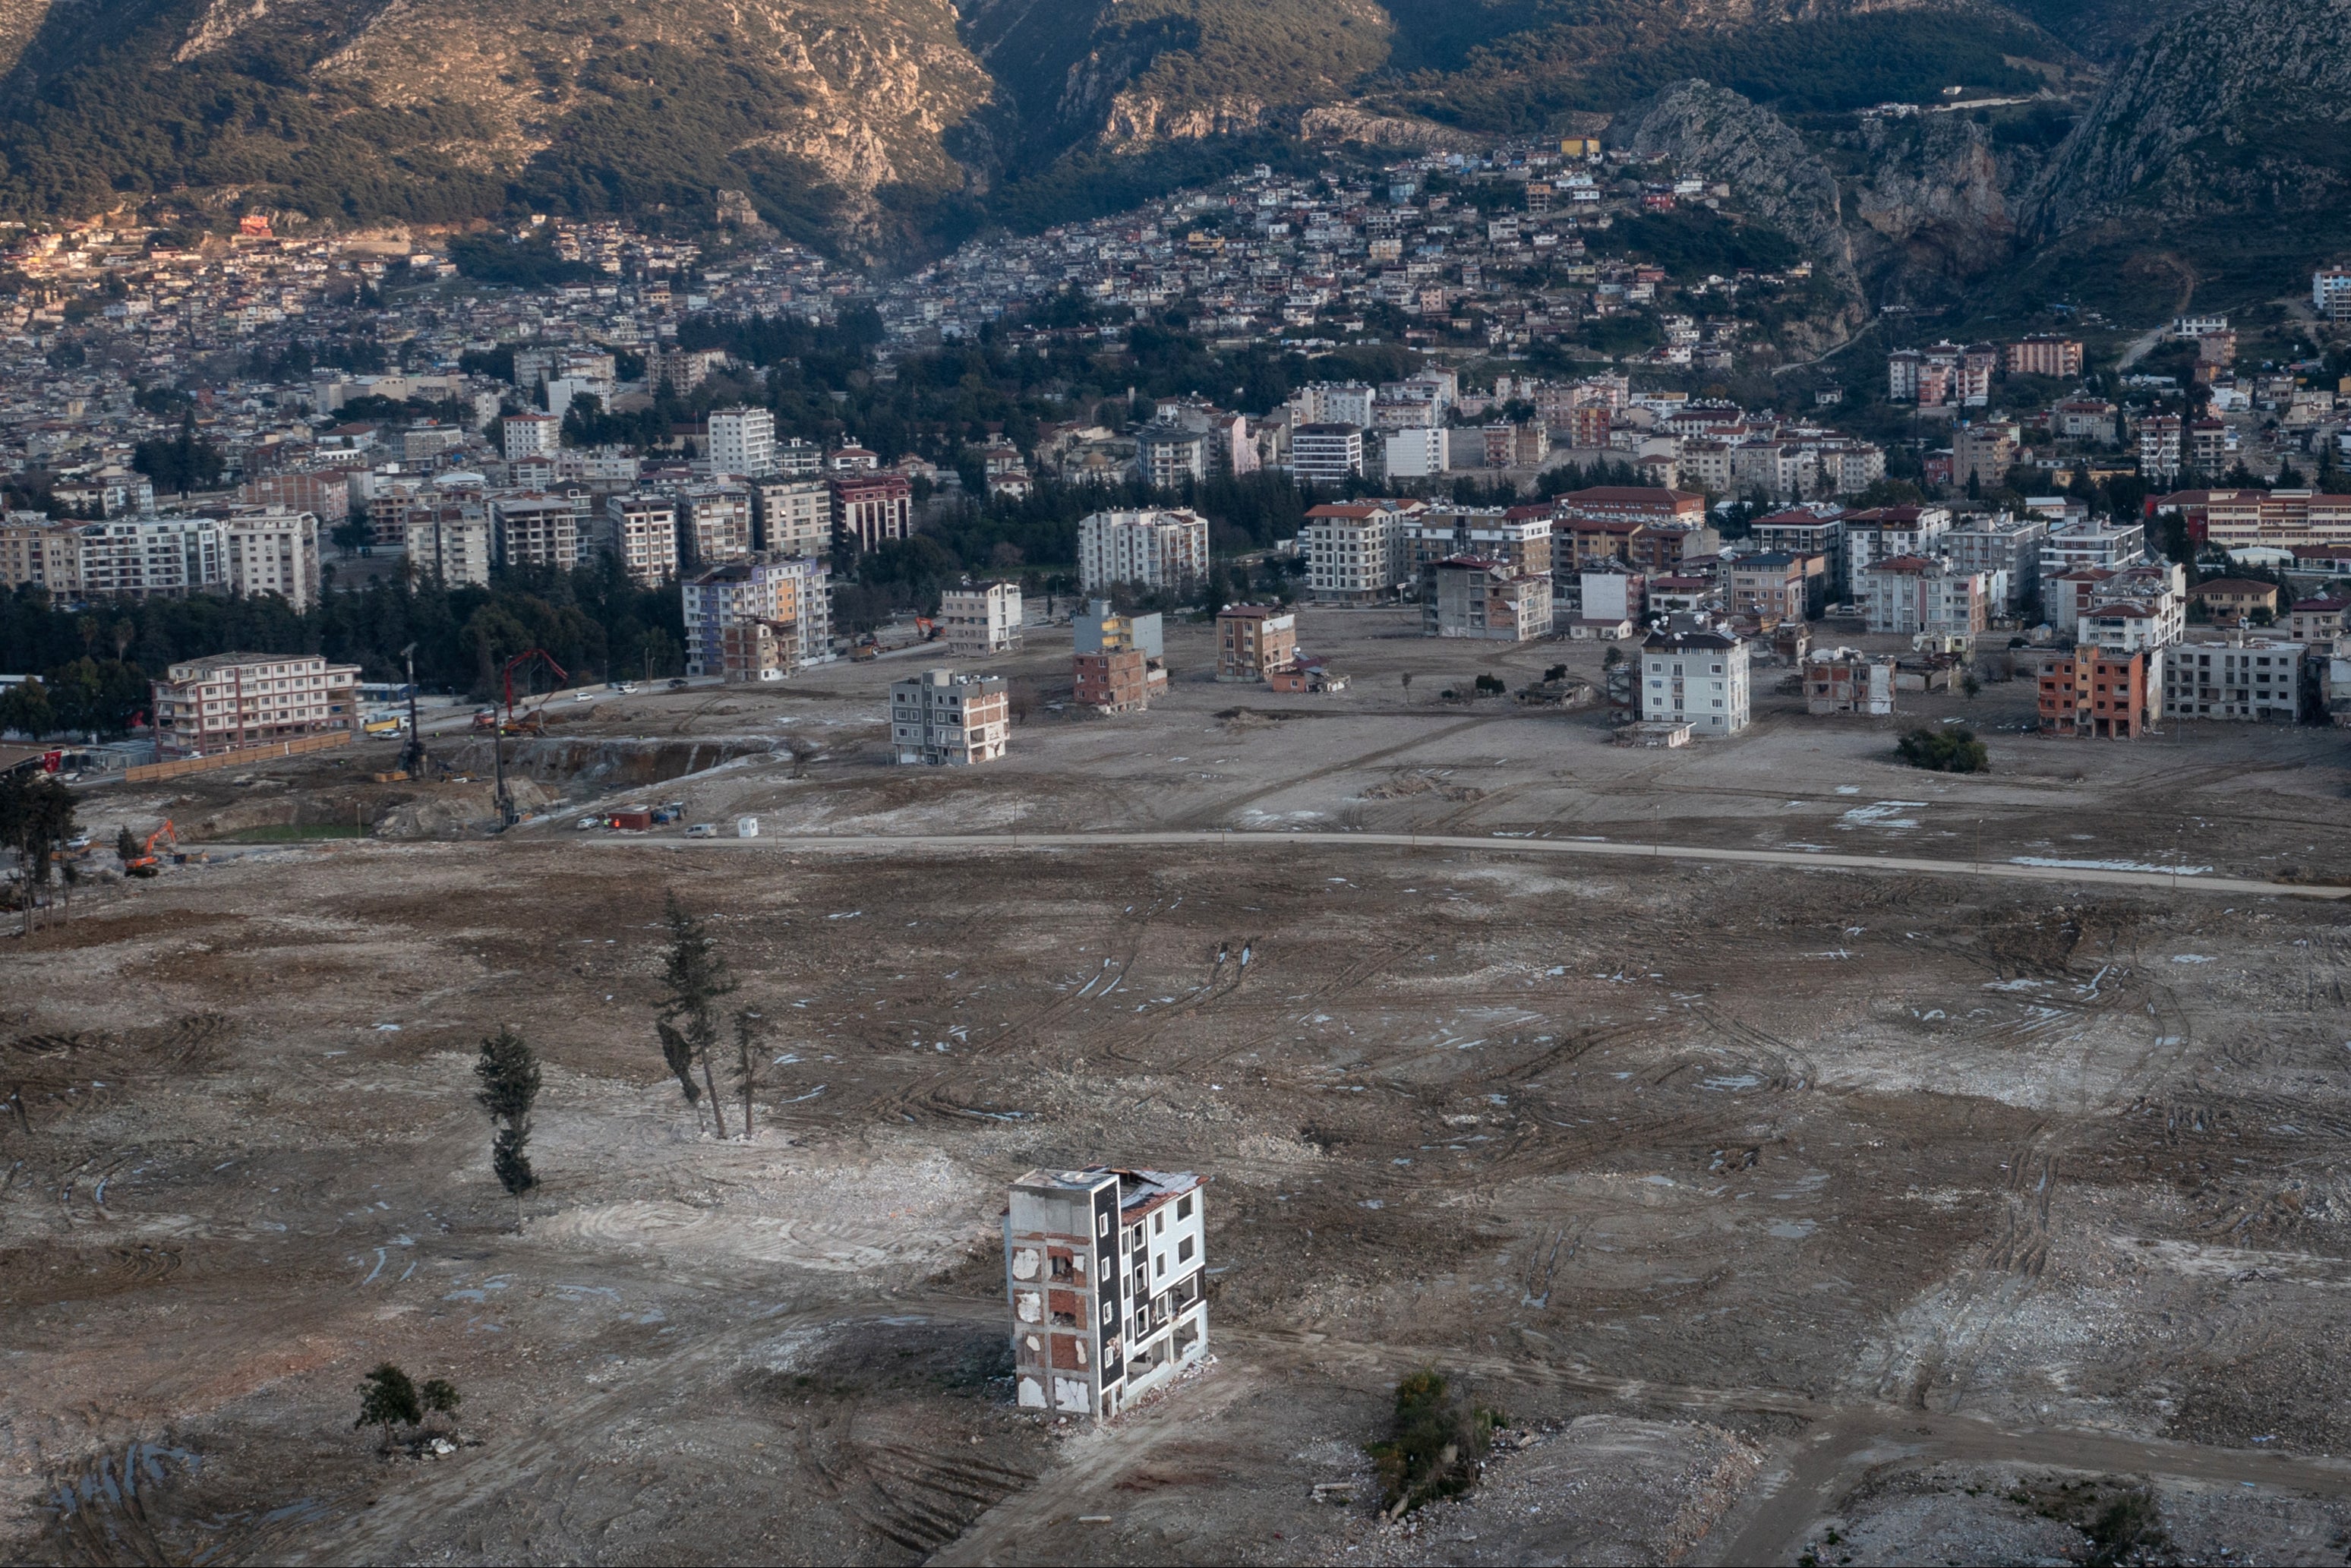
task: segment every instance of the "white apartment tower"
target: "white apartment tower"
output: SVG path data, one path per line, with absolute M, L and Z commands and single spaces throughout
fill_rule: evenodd
M 220 525 L 226 585 L 236 594 L 278 594 L 298 613 L 308 611 L 320 591 L 318 526 L 315 516 L 308 512 L 265 511 L 230 517 Z
M 1116 585 L 1178 592 L 1205 577 L 1209 565 L 1207 521 L 1188 509 L 1098 512 L 1082 518 L 1079 526 L 1081 590 L 1096 594 Z
M 1202 1180 L 1196 1174 L 1096 1167 L 1054 1173 L 1033 1169 L 1012 1185 L 1003 1222 L 1018 1406 L 1103 1421 L 1203 1359 L 1207 1346 Z
M 532 457 L 555 457 L 560 449 L 561 418 L 557 414 L 533 412 L 505 415 L 500 422 L 503 455 L 508 462 Z
M 741 407 L 711 412 L 707 423 L 708 458 L 713 474 L 748 477 L 765 476 L 775 470 L 775 419 L 771 411 L 762 408 Z
M 632 580 L 644 587 L 655 587 L 677 575 L 678 559 L 677 507 L 668 497 L 634 493 L 610 497 L 601 522 L 601 546 L 619 561 Z
M 1742 639 L 1724 632 L 1654 632 L 1644 642 L 1641 666 L 1641 716 L 1644 721 L 1688 724 L 1698 735 L 1726 736 L 1741 732 L 1750 723 L 1749 648 Z

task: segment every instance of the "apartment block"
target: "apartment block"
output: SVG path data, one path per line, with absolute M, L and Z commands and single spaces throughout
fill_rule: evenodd
M 152 712 L 162 757 L 183 758 L 351 728 L 356 725 L 358 665 L 333 664 L 321 656 L 232 653 L 172 664 L 163 680 L 152 683 Z
M 2010 374 L 2027 374 L 2059 379 L 2075 379 L 2082 375 L 2085 348 L 2081 341 L 2053 334 L 2034 334 L 2005 346 L 2006 369 Z
M 1208 434 L 1171 423 L 1153 423 L 1136 434 L 1138 474 L 1144 483 L 1155 488 L 1176 489 L 1206 480 L 1211 470 L 1211 444 Z
M 1426 509 L 1421 503 L 1389 499 L 1319 505 L 1308 511 L 1299 547 L 1307 562 L 1309 592 L 1317 601 L 1333 603 L 1367 604 L 1392 599 L 1409 576 L 1409 533 Z
M 1291 470 L 1296 478 L 1302 482 L 1339 484 L 1364 473 L 1364 431 L 1354 424 L 1311 423 L 1294 427 L 1291 438 Z
M 175 596 L 224 584 L 225 572 L 220 522 L 212 517 L 149 517 L 86 524 L 78 528 L 80 592 L 87 597 L 135 599 Z
M 1523 574 L 1506 564 L 1470 557 L 1457 557 L 1429 563 L 1420 574 L 1425 634 L 1437 637 L 1520 643 L 1550 634 L 1552 625 L 1552 580 L 1549 573 Z
M 2159 653 L 2144 650 L 2126 652 L 2079 645 L 2047 666 L 2039 680 L 2038 706 L 2041 727 L 2054 734 L 2130 739 L 2143 734 L 2159 712 L 2163 658 Z
M 407 556 L 419 570 L 433 575 L 450 586 L 488 584 L 493 557 L 492 525 L 485 508 L 480 503 L 434 508 L 433 517 L 422 526 L 408 529 Z
M 1225 607 L 1217 615 L 1218 661 L 1216 676 L 1218 681 L 1261 682 L 1274 673 L 1296 666 L 1295 614 L 1265 606 L 1235 605 Z
M 2238 632 L 2221 643 L 2184 643 L 2168 651 L 2163 672 L 2163 713 L 2172 718 L 2292 724 L 2297 720 L 2301 710 L 2301 678 L 2307 645 L 2289 640 L 2252 638 Z
M 891 685 L 892 746 L 897 764 L 971 766 L 1004 756 L 1008 729 L 1008 699 L 1004 678 L 957 674 L 941 667 Z
M 720 632 L 720 674 L 726 684 L 758 684 L 787 678 L 797 667 L 797 631 L 790 623 L 749 619 L 726 625 Z
M 962 586 L 943 591 L 939 615 L 947 653 L 959 657 L 985 657 L 1019 649 L 1021 643 L 1023 618 L 1022 596 L 1019 583 L 999 581 L 976 585 L 967 581 Z
M 1802 621 L 1818 616 L 1826 607 L 1827 559 L 1822 555 L 1773 551 L 1736 558 L 1727 564 L 1725 598 L 1730 612 L 1772 622 Z
M 830 567 L 820 559 L 766 554 L 732 560 L 687 575 L 681 584 L 687 674 L 726 674 L 726 638 L 728 628 L 757 622 L 767 626 L 778 669 L 784 674 L 831 658 Z
M 752 554 L 754 544 L 754 501 L 747 488 L 730 483 L 688 485 L 674 490 L 680 547 L 687 564 L 707 566 Z
M 1725 631 L 1654 632 L 1644 642 L 1641 658 L 1640 717 L 1645 722 L 1687 724 L 1695 734 L 1726 736 L 1741 732 L 1750 723 L 1750 650 L 1745 641 Z
M 1093 512 L 1079 523 L 1079 557 L 1081 590 L 1092 594 L 1117 586 L 1179 593 L 1204 578 L 1210 563 L 1208 525 L 1203 517 L 1187 508 L 1147 510 Z
M 1896 662 L 1891 656 L 1873 655 L 1843 647 L 1813 653 L 1804 661 L 1803 674 L 1808 714 L 1818 716 L 1849 714 L 1879 716 L 1894 714 Z
M 1991 573 L 1962 571 L 1936 558 L 1899 556 L 1865 567 L 1855 584 L 1855 600 L 1864 615 L 1866 628 L 1873 634 L 1945 637 L 1981 635 L 1998 589 Z
M 56 522 L 37 512 L 9 512 L 0 521 L 0 588 L 12 589 L 27 585 L 42 588 L 56 601 L 72 600 L 81 592 L 79 523 Z
M 753 481 L 750 486 L 759 549 L 773 554 L 812 557 L 829 552 L 832 536 L 831 490 L 820 478 L 778 476 Z
M 610 497 L 600 520 L 598 547 L 616 559 L 631 580 L 642 587 L 656 587 L 678 575 L 679 551 L 678 507 L 668 496 L 637 493 Z
M 528 412 L 505 415 L 500 421 L 502 454 L 508 462 L 533 457 L 553 458 L 561 450 L 561 418 L 558 414 L 540 412 Z
M 2017 517 L 2003 514 L 1965 517 L 1941 538 L 1942 555 L 1960 570 L 2004 573 L 2005 591 L 1996 612 L 2011 614 L 2022 610 L 2033 597 L 2040 580 L 2040 550 L 2050 531 L 2047 520 L 2035 517 Z
M 554 493 L 527 492 L 491 497 L 488 504 L 494 543 L 499 563 L 508 569 L 534 567 L 569 570 L 585 562 L 593 549 L 587 496 L 577 492 Z
M 1115 612 L 1108 600 L 1096 600 L 1072 617 L 1074 701 L 1107 715 L 1141 710 L 1166 689 L 1162 618 L 1157 614 L 1123 616 Z
M 1750 540 L 1759 550 L 1768 553 L 1809 554 L 1822 557 L 1825 564 L 1825 591 L 1842 597 L 1847 591 L 1844 570 L 1844 524 L 1841 516 L 1833 511 L 1826 515 L 1803 508 L 1768 514 L 1750 524 Z
M 763 408 L 739 407 L 711 411 L 706 424 L 707 457 L 713 474 L 749 477 L 769 475 L 775 468 L 775 422 L 772 411 Z
M 1434 561 L 1467 556 L 1500 564 L 1521 575 L 1549 575 L 1552 568 L 1552 521 L 1547 509 L 1536 507 L 1456 508 L 1431 510 L 1407 528 L 1407 568 L 1414 578 Z
M 220 533 L 225 585 L 235 594 L 278 594 L 298 612 L 306 612 L 318 600 L 321 584 L 317 518 L 312 514 L 238 508 L 221 523 Z
M 910 483 L 901 476 L 867 472 L 842 474 L 830 481 L 833 536 L 860 550 L 872 550 L 889 541 L 906 538 L 912 533 L 912 496 Z
M 1092 1167 L 1084 1170 L 1030 1171 L 1012 1185 L 1003 1224 L 1017 1406 L 1105 1421 L 1203 1359 L 1207 1346 L 1203 1183 L 1192 1174 Z
M 1862 572 L 1874 563 L 1894 556 L 1939 553 L 1941 540 L 1952 525 L 1951 514 L 1948 507 L 1904 506 L 1850 510 L 1842 515 L 1845 576 L 1841 589 L 1850 598 L 1858 599 Z

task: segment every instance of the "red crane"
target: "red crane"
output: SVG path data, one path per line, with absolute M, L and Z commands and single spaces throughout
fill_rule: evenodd
M 506 723 L 510 726 L 514 719 L 514 676 L 517 668 L 527 668 L 536 661 L 542 661 L 556 677 L 559 690 L 562 683 L 568 679 L 568 673 L 543 649 L 534 648 L 506 661 L 502 672 L 506 713 Z

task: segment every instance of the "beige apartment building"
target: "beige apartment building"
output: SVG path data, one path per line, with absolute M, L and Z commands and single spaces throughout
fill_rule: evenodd
M 831 491 L 822 479 L 783 477 L 758 481 L 751 486 L 762 550 L 774 555 L 812 558 L 829 552 L 832 538 Z
M 892 747 L 897 764 L 965 766 L 999 758 L 1005 754 L 1008 731 L 1008 696 L 1003 677 L 962 674 L 940 667 L 891 685 Z
M 987 657 L 1020 647 L 1023 613 L 1021 590 L 1017 583 L 997 582 L 976 585 L 967 582 L 961 587 L 943 591 L 939 618 L 948 654 L 958 657 Z
M 355 727 L 358 665 L 332 664 L 321 656 L 232 653 L 172 664 L 164 679 L 152 684 L 153 716 L 162 756 L 185 758 Z
M 1267 606 L 1236 605 L 1224 608 L 1217 616 L 1218 658 L 1216 678 L 1220 681 L 1259 682 L 1276 673 L 1296 666 L 1295 614 Z

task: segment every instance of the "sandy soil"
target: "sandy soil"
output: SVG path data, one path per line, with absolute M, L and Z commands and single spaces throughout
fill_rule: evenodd
M 826 670 L 776 692 L 654 694 L 594 705 L 514 758 L 553 799 L 685 799 L 695 820 L 762 819 L 760 850 L 621 849 L 558 818 L 495 840 L 461 836 L 246 849 L 78 899 L 73 918 L 0 951 L 1 1552 L 29 1561 L 1767 1561 L 2059 1560 L 2094 1551 L 2081 1488 L 2144 1491 L 2171 1554 L 2200 1561 L 2339 1558 L 2351 1442 L 2335 1346 L 2351 1266 L 2351 1028 L 2345 1027 L 2351 909 L 2300 897 L 2197 894 L 2194 876 L 2342 875 L 2351 823 L 2338 735 L 2196 729 L 2126 746 L 2021 737 L 2022 683 L 1886 722 L 1807 720 L 1778 696 L 1750 736 L 1674 754 L 1613 748 L 1597 716 L 1434 699 L 1486 666 L 1517 682 L 1597 650 L 1437 648 L 1389 615 L 1310 615 L 1305 640 L 1362 678 L 1337 698 L 1280 698 L 1197 679 L 1204 633 L 1171 637 L 1176 690 L 1149 714 L 1105 721 L 1050 711 L 1066 662 L 1041 647 L 999 664 L 1033 692 L 1007 762 L 970 772 L 881 767 L 880 688 L 911 661 Z M 1208 1174 L 1214 1366 L 1104 1432 L 1041 1424 L 1007 1406 L 996 1214 L 1020 1170 L 1099 1159 Z M 1538 862 L 1511 850 L 1381 852 L 1311 843 L 848 857 L 778 852 L 775 835 L 1291 824 L 2158 866 L 2180 884 L 2122 890 L 1706 863 Z M 651 1029 L 664 888 L 705 914 L 773 1034 L 752 1138 L 717 1141 L 665 1076 Z M 1364 1458 L 1398 1374 L 1428 1364 L 1466 1379 L 1522 1433 L 1477 1496 L 1397 1528 L 1374 1522 Z M 86 821 L 387 820 L 408 806 L 371 752 L 89 796 Z M 492 1181 L 470 1057 L 501 1023 L 526 1030 L 549 1063 L 522 1218 Z M 360 1375 L 386 1358 L 465 1391 L 448 1456 L 381 1458 L 351 1426 Z M 1993 739 L 1992 776 L 1933 779 L 1890 762 L 1892 731 L 1959 715 Z M 1353 1504 L 1316 1504 L 1314 1482 L 1353 1479 Z

